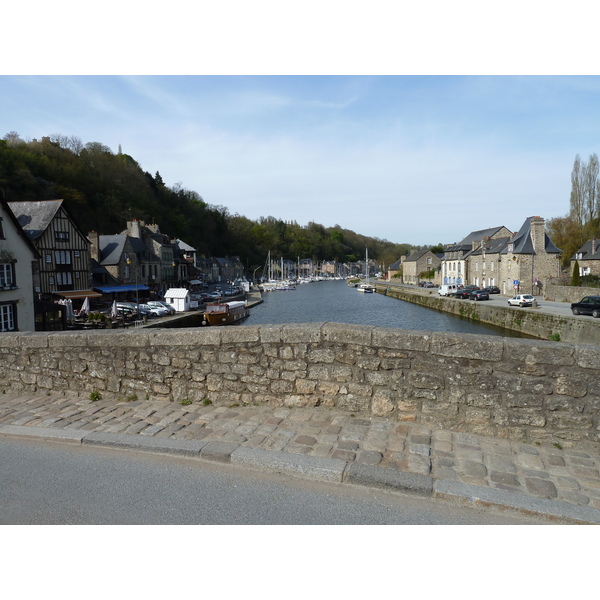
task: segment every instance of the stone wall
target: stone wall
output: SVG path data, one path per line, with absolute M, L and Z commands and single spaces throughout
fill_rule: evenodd
M 600 288 L 579 287 L 549 284 L 545 287 L 544 292 L 545 299 L 551 301 L 575 303 L 580 301 L 584 297 L 588 295 L 600 295 Z
M 600 450 L 600 347 L 565 344 L 521 339 L 438 333 L 327 323 L 156 330 L 2 334 L 0 338 L 0 388 L 1 392 L 74 393 L 86 398 L 95 390 L 105 398 L 147 398 L 178 402 L 186 400 L 224 405 L 240 403 L 295 407 L 320 406 L 420 423 L 433 428 L 443 428 L 536 443 Z
M 578 319 L 545 313 L 533 308 L 527 308 L 516 310 L 506 307 L 496 306 L 483 302 L 473 302 L 440 296 L 435 291 L 417 293 L 413 290 L 405 290 L 378 284 L 377 291 L 391 297 L 417 304 L 431 309 L 435 309 L 474 321 L 488 324 L 545 340 L 555 340 L 565 342 L 592 344 L 600 345 L 600 320 L 591 318 L 585 319 Z

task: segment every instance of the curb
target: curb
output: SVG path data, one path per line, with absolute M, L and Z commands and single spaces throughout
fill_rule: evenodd
M 434 497 L 445 499 L 453 499 L 480 506 L 491 506 L 515 510 L 523 514 L 534 515 L 539 515 L 555 519 L 563 519 L 579 524 L 600 524 L 600 511 L 584 506 L 574 505 L 551 499 L 538 498 L 515 492 L 510 492 L 498 489 L 476 486 L 448 480 L 436 480 L 434 486 Z
M 565 503 L 558 500 L 538 498 L 519 493 L 461 483 L 450 480 L 439 480 L 428 476 L 381 467 L 347 462 L 340 459 L 317 457 L 245 447 L 235 443 L 214 441 L 191 440 L 145 437 L 140 435 L 97 432 L 88 432 L 42 427 L 3 425 L 0 429 L 0 435 L 33 439 L 182 456 L 232 464 L 326 482 L 352 484 L 466 503 L 477 506 L 503 508 L 517 511 L 523 514 L 534 515 L 581 524 L 600 524 L 600 511 L 593 508 Z

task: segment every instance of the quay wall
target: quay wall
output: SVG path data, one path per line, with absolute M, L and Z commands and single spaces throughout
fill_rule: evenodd
M 214 405 L 251 404 L 293 407 L 317 406 L 417 423 L 430 427 L 505 438 L 525 442 L 598 451 L 600 447 L 600 346 L 468 334 L 436 333 L 334 323 L 319 323 L 122 331 L 7 333 L 0 335 L 0 393 L 62 393 L 90 399 L 93 392 L 114 400 L 148 399 L 187 403 L 210 403 Z
M 383 286 L 378 284 L 377 291 L 382 294 L 430 308 L 446 312 L 478 322 L 485 323 L 545 340 L 556 339 L 563 342 L 594 344 L 600 345 L 600 320 L 591 318 L 583 320 L 545 313 L 533 308 L 512 309 L 508 307 L 493 306 L 484 302 L 476 302 L 448 297 L 440 296 L 435 292 L 430 293 Z

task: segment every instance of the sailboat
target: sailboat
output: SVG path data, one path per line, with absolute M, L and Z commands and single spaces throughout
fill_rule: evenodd
M 368 247 L 366 247 L 365 252 L 366 274 L 366 278 L 365 283 L 360 284 L 357 288 L 359 292 L 368 293 L 373 293 L 376 288 L 369 283 L 369 270 L 368 251 Z

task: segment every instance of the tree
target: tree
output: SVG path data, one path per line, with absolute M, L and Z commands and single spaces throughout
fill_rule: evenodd
M 580 273 L 579 264 L 577 260 L 576 260 L 574 264 L 572 276 L 571 285 L 576 287 L 580 286 Z

